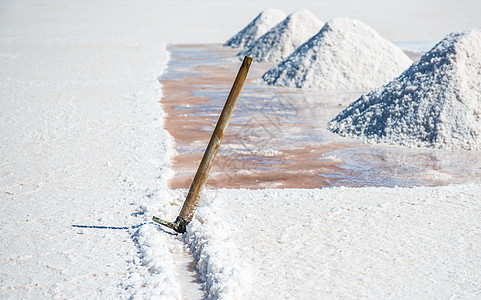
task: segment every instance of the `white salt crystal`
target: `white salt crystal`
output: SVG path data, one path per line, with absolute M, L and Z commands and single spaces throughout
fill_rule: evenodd
M 392 82 L 361 97 L 339 114 L 329 125 L 331 130 L 345 136 L 358 136 L 366 141 L 396 144 L 414 147 L 426 147 L 457 150 L 481 150 L 481 29 L 474 29 L 467 31 L 448 35 L 417 62 Z
M 317 17 L 307 10 L 300 10 L 289 15 L 282 21 L 256 40 L 243 50 L 238 53 L 237 57 L 242 58 L 247 55 L 251 57 L 258 62 L 280 62 L 292 53 L 298 47 L 318 32 L 322 28 L 323 24 Z
M 231 38 L 224 44 L 225 47 L 238 48 L 243 48 L 249 45 L 255 40 L 261 36 L 274 26 L 280 22 L 286 17 L 285 13 L 277 9 L 268 9 L 263 11 L 253 20 L 244 28 Z
M 344 18 L 336 18 L 326 23 L 318 34 L 314 36 L 298 48 L 292 54 L 279 64 L 271 69 L 263 75 L 260 81 L 271 85 L 288 87 L 330 89 L 372 89 L 388 82 L 397 76 L 413 62 L 397 47 L 383 38 L 374 30 L 360 21 Z

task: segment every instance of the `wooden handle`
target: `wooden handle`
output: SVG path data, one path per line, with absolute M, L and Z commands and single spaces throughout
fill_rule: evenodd
M 250 66 L 252 62 L 252 58 L 245 56 L 245 57 L 236 77 L 221 114 L 199 166 L 183 206 L 179 215 L 185 222 L 189 223 L 192 219 L 209 175 L 215 158 L 234 109 L 239 95 L 246 79 Z

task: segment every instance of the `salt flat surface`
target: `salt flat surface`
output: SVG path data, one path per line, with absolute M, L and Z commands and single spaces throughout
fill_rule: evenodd
M 205 259 L 214 256 L 224 261 L 225 265 L 212 264 L 211 271 L 218 280 L 216 284 L 225 290 L 236 289 L 250 296 L 237 298 L 264 299 L 309 299 L 316 298 L 339 299 L 393 299 L 450 298 L 477 299 L 481 292 L 481 253 L 478 246 L 481 242 L 481 230 L 479 216 L 481 205 L 481 184 L 430 188 L 335 188 L 302 190 L 298 189 L 270 190 L 208 190 L 196 218 L 189 226 L 188 239 L 210 240 L 196 255 Z M 177 197 L 185 196 L 186 190 Z M 248 284 L 248 291 L 242 290 Z
M 315 201 L 308 201 L 311 191 L 300 190 L 278 191 L 219 191 L 219 200 L 215 200 L 215 192 L 205 194 L 215 202 L 205 201 L 188 236 L 172 236 L 149 221 L 152 215 L 173 220 L 183 199 L 183 191 L 166 189 L 166 181 L 170 176 L 171 138 L 163 129 L 163 112 L 157 102 L 162 95 L 157 80 L 168 59 L 164 44 L 172 42 L 222 42 L 244 25 L 246 17 L 272 5 L 272 1 L 254 1 L 250 6 L 244 1 L 118 1 L 73 2 L 39 1 L 1 1 L 0 20 L 0 134 L 0 189 L 1 205 L 0 298 L 16 299 L 69 298 L 133 299 L 180 298 L 192 299 L 228 295 L 256 295 L 253 283 L 260 282 L 258 296 L 267 294 L 265 282 L 274 282 L 281 295 L 305 295 L 315 282 L 305 279 L 299 266 L 312 271 L 324 282 L 331 280 L 325 298 L 356 292 L 361 297 L 386 294 L 392 286 L 395 295 L 417 295 L 418 289 L 437 295 L 479 297 L 479 263 L 479 233 L 478 205 L 479 185 L 408 189 L 337 189 L 313 192 Z M 324 20 L 343 15 L 357 17 L 382 30 L 381 34 L 391 40 L 439 39 L 447 33 L 478 24 L 479 2 L 448 3 L 409 1 L 394 4 L 375 1 L 322 4 L 302 1 L 280 3 L 279 8 L 290 13 L 302 5 Z M 331 275 L 327 276 L 316 267 L 323 264 L 315 259 L 290 260 L 297 255 L 277 250 L 278 241 L 286 241 L 284 250 L 315 252 L 323 249 L 318 242 L 309 244 L 319 228 L 325 230 L 331 250 L 322 251 L 320 257 L 334 258 Z M 263 206 L 281 204 L 269 218 L 242 223 L 240 209 L 231 212 L 221 207 L 236 196 L 249 206 L 242 212 L 263 214 Z M 263 257 L 278 258 L 276 272 L 268 272 L 270 260 L 255 260 Z M 339 203 L 332 211 L 319 208 L 324 199 Z M 299 208 L 289 209 L 279 199 L 291 199 L 293 206 L 299 198 Z M 329 219 L 312 223 L 305 211 Z M 291 224 L 285 239 L 281 239 L 282 224 Z M 260 238 L 267 252 L 252 247 Z M 372 196 L 380 207 L 362 201 Z M 199 228 L 203 218 L 214 225 Z M 260 233 L 253 228 L 275 228 Z M 403 281 L 402 272 L 415 283 Z M 366 258 L 369 264 L 358 262 L 358 257 Z M 356 241 L 359 236 L 374 244 Z M 192 261 L 198 267 L 197 273 L 191 269 Z M 451 18 L 445 18 L 444 10 L 451 12 Z M 304 233 L 300 224 L 310 224 Z M 374 237 L 369 232 L 385 230 Z M 200 242 L 213 247 L 196 247 Z M 296 285 L 306 289 L 296 292 Z M 434 18 L 424 19 L 427 13 Z
M 83 299 L 92 298 L 111 299 L 128 298 L 132 295 L 143 295 L 147 298 L 162 294 L 180 298 L 183 293 L 175 278 L 177 271 L 170 261 L 180 261 L 186 254 L 182 241 L 158 233 L 157 228 L 139 214 L 142 203 L 151 197 L 169 175 L 170 136 L 163 128 L 163 113 L 157 102 L 161 96 L 160 87 L 156 79 L 168 60 L 165 43 L 155 38 L 161 28 L 152 26 L 159 17 L 148 3 L 137 14 L 131 14 L 134 3 L 125 3 L 118 7 L 109 2 L 99 2 L 94 6 L 87 3 L 16 2 L 3 4 L 0 31 L 1 74 L 0 87 L 0 159 L 1 163 L 0 180 L 1 239 L 0 258 L 0 298 L 17 299 Z

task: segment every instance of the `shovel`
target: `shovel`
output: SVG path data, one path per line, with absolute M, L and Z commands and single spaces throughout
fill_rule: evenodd
M 248 73 L 252 59 L 246 55 L 238 72 L 225 104 L 202 159 L 192 183 L 189 191 L 179 215 L 174 222 L 165 221 L 154 216 L 153 221 L 170 228 L 179 233 L 185 233 L 187 224 L 192 220 L 197 207 L 215 158 L 234 109 L 238 98 Z

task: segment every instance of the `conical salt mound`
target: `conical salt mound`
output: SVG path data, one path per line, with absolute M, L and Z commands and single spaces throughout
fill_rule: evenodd
M 326 23 L 320 32 L 307 41 L 282 62 L 265 73 L 260 81 L 270 85 L 287 87 L 328 89 L 371 89 L 383 85 L 397 76 L 413 62 L 398 48 L 390 42 L 381 37 L 377 32 L 362 22 L 345 18 L 337 18 Z
M 298 47 L 318 32 L 322 28 L 323 24 L 315 15 L 306 10 L 301 10 L 291 14 L 282 21 L 237 54 L 238 57 L 242 58 L 246 55 L 252 57 L 254 61 L 261 62 L 280 62 L 293 52 Z
M 267 31 L 280 22 L 286 17 L 285 13 L 277 9 L 268 9 L 263 11 L 252 21 L 244 28 L 226 42 L 225 42 L 224 46 L 234 48 L 243 48 L 251 44 L 255 40 L 267 32 Z
M 440 42 L 417 62 L 397 78 L 382 88 L 373 91 L 355 101 L 335 118 L 329 125 L 332 131 L 345 136 L 358 136 L 367 141 L 414 146 L 458 150 L 481 150 L 481 29 L 473 30 L 449 35 Z

